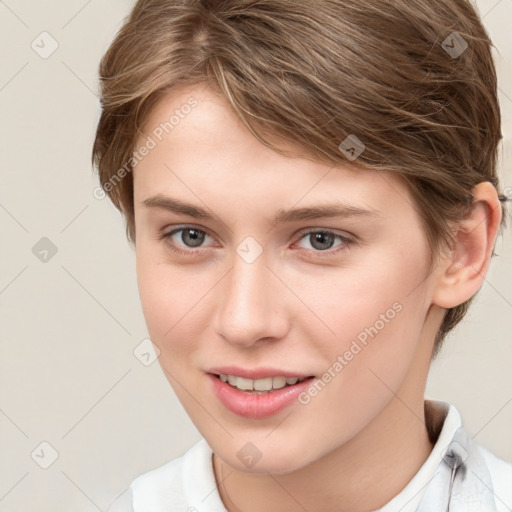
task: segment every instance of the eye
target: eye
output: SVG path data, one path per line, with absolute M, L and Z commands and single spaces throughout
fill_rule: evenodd
M 318 230 L 316 231 L 310 231 L 303 234 L 300 239 L 301 240 L 305 239 L 313 249 L 314 252 L 327 252 L 329 256 L 340 252 L 348 249 L 350 245 L 354 243 L 352 239 L 328 230 Z M 330 250 L 337 238 L 340 242 L 340 243 L 335 250 Z
M 160 239 L 165 239 L 172 250 L 179 253 L 186 254 L 195 253 L 194 248 L 200 248 L 206 237 L 211 238 L 205 231 L 192 226 L 182 226 L 159 236 Z M 192 250 L 184 250 L 179 247 L 186 247 Z M 175 236 L 180 233 L 182 235 Z M 178 239 L 180 243 L 176 243 Z
M 299 245 L 302 248 L 319 255 L 331 256 L 347 250 L 355 241 L 342 235 L 329 230 L 312 230 L 302 233 L 299 240 Z M 177 253 L 190 255 L 199 252 L 194 249 L 200 249 L 207 238 L 214 239 L 207 232 L 194 226 L 182 226 L 162 234 L 157 238 L 166 240 L 168 247 L 173 251 Z M 310 244 L 311 249 L 300 245 L 301 240 L 304 240 Z M 340 242 L 336 247 L 334 244 L 336 239 Z M 333 246 L 336 248 L 331 250 Z

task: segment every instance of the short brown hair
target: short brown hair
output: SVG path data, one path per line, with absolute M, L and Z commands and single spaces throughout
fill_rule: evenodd
M 466 0 L 378 0 L 367 2 L 356 0 L 138 0 L 100 63 L 100 96 L 102 108 L 92 154 L 93 163 L 98 168 L 100 184 L 125 217 L 127 238 L 135 244 L 133 180 L 130 172 L 113 187 L 104 187 L 129 162 L 142 127 L 160 98 L 173 87 L 205 83 L 224 96 L 250 131 L 263 143 L 282 154 L 288 154 L 274 143 L 278 135 L 306 151 L 313 159 L 335 165 L 359 166 L 370 170 L 395 172 L 406 183 L 414 198 L 433 255 L 452 240 L 450 226 L 465 216 L 472 204 L 471 188 L 483 181 L 490 181 L 498 190 L 497 151 L 502 136 L 496 74 L 491 49 L 493 45 L 471 3 Z M 473 298 L 447 312 L 436 340 L 434 357 L 447 333 L 463 318 Z M 354 134 L 364 145 L 364 150 L 353 163 L 339 146 Z

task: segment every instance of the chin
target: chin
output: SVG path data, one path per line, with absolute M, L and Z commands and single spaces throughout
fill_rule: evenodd
M 228 440 L 222 440 L 210 441 L 206 436 L 205 438 L 218 457 L 235 470 L 250 474 L 287 474 L 301 469 L 321 457 L 321 453 L 315 454 L 310 440 L 298 441 L 286 444 L 286 439 L 277 435 L 273 441 L 266 439 L 260 435 L 259 439 L 250 435 L 242 435 Z M 304 444 L 309 448 L 306 452 Z

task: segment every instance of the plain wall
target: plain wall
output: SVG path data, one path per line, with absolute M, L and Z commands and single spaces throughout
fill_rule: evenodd
M 185 452 L 200 436 L 174 395 L 157 362 L 145 367 L 132 351 L 148 336 L 138 297 L 134 253 L 125 238 L 124 220 L 108 199 L 97 200 L 92 193 L 99 184 L 89 161 L 99 110 L 97 75 L 99 61 L 134 2 L 126 0 L 51 0 L 43 2 L 12 0 L 0 3 L 0 41 L 2 48 L 0 74 L 0 114 L 1 167 L 0 178 L 0 430 L 1 436 L 0 511 L 104 511 L 117 492 L 121 493 L 134 477 Z M 447 341 L 439 359 L 433 365 L 428 383 L 428 397 L 444 400 L 456 405 L 470 434 L 503 458 L 512 459 L 512 274 L 511 225 L 497 244 L 495 257 L 477 301 L 465 321 Z M 499 52 L 498 61 L 504 137 L 500 170 L 504 186 L 512 187 L 512 43 L 509 21 L 512 17 L 512 0 L 481 0 L 476 2 Z M 45 59 L 30 46 L 34 40 L 39 52 L 51 50 L 51 39 L 39 35 L 45 30 L 59 43 L 56 51 Z M 32 251 L 50 250 L 44 263 Z M 54 449 L 59 456 L 46 470 L 39 466 L 51 463 Z

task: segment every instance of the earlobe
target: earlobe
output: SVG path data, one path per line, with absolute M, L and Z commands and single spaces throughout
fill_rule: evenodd
M 462 304 L 478 292 L 482 285 L 488 270 L 502 216 L 501 204 L 496 190 L 490 182 L 481 182 L 471 191 L 474 199 L 471 211 L 467 217 L 460 222 L 451 252 L 447 255 L 440 258 L 437 271 L 438 277 L 433 298 L 433 303 L 440 307 L 448 309 Z

